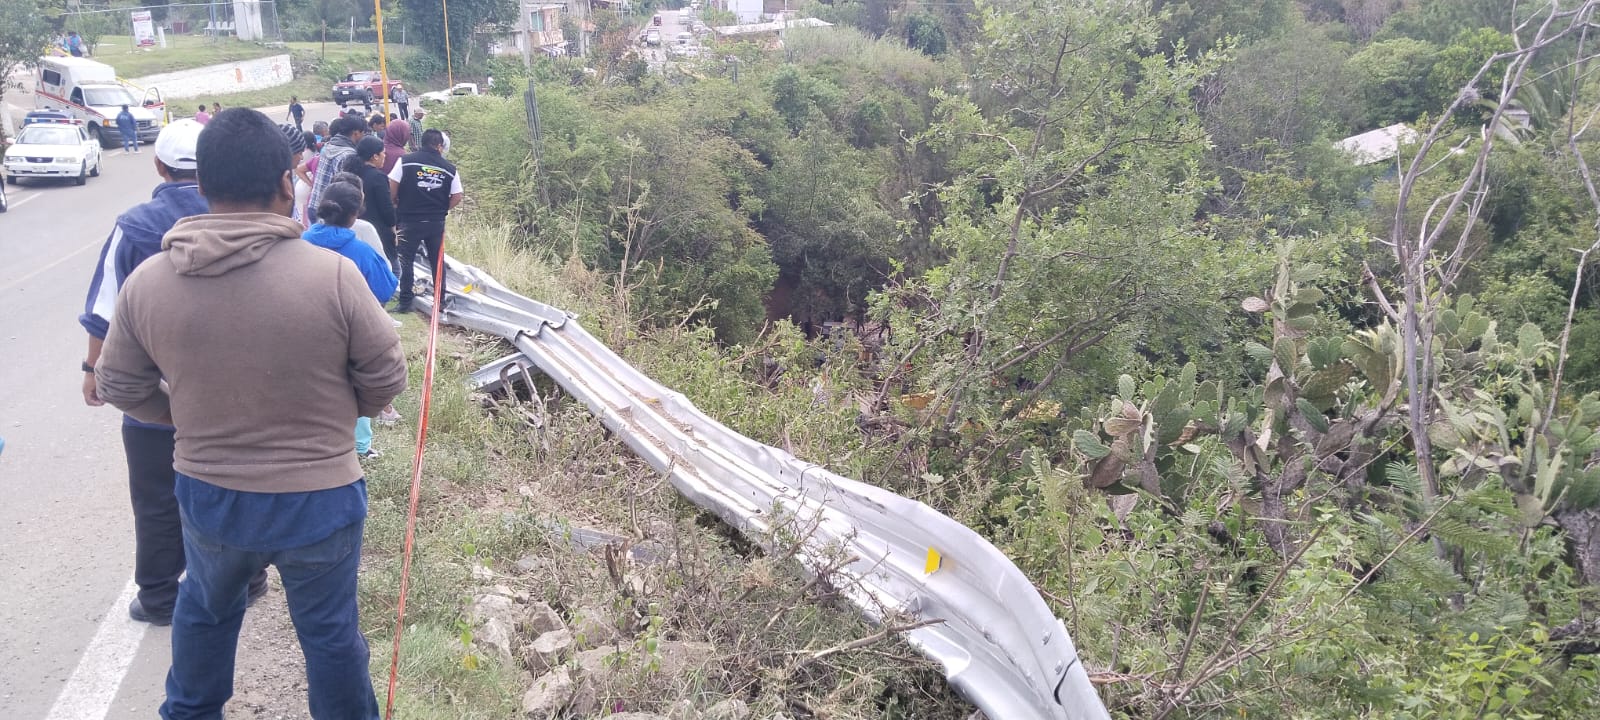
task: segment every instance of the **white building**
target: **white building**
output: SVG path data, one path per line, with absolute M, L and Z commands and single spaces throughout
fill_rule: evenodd
M 496 43 L 490 50 L 498 55 L 517 56 L 527 56 L 538 53 L 554 56 L 565 55 L 567 42 L 563 35 L 561 17 L 566 5 L 545 0 L 519 0 L 518 20 L 510 37 L 502 36 L 503 41 Z

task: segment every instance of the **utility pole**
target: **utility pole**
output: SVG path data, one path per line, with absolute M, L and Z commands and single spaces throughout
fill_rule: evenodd
M 542 177 L 542 126 L 539 113 L 533 77 L 530 73 L 527 89 L 524 94 L 525 103 L 532 144 L 534 163 L 534 177 L 535 183 L 538 188 L 542 205 L 547 208 L 550 204 L 547 186 Z
M 386 120 L 390 115 L 390 97 L 391 93 L 387 71 L 383 19 L 381 7 L 381 0 L 374 0 L 375 23 L 376 25 L 382 99 L 382 110 L 383 116 Z
M 453 73 L 453 53 L 450 40 L 448 6 L 447 0 L 441 0 L 441 4 L 443 12 L 447 67 L 447 75 L 449 87 L 453 90 L 454 86 Z
M 519 24 L 521 26 L 520 39 L 521 51 L 525 69 L 531 70 L 532 19 L 529 13 L 528 6 L 519 2 L 520 13 Z M 531 72 L 529 72 L 530 83 L 531 87 Z

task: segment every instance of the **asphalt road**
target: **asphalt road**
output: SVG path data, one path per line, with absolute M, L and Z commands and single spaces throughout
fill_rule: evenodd
M 80 365 L 87 337 L 76 321 L 101 247 L 119 213 L 146 199 L 159 180 L 152 167 L 153 149 L 146 145 L 141 155 L 106 150 L 102 175 L 79 188 L 66 181 L 27 181 L 8 188 L 12 208 L 0 217 L 0 437 L 5 441 L 0 456 L 0 718 L 7 720 L 90 720 L 155 717 L 168 662 L 169 632 L 126 620 L 126 604 L 132 576 L 133 539 L 117 412 L 110 407 L 92 408 L 82 403 Z M 327 103 L 308 106 L 308 120 L 332 118 L 336 108 Z M 276 600 L 251 609 L 256 614 L 282 613 L 281 592 L 275 591 Z M 243 678 L 252 648 L 248 636 L 241 646 L 241 691 L 248 688 Z

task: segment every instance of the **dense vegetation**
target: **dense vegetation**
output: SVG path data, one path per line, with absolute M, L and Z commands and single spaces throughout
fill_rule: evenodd
M 1026 0 L 918 5 L 840 0 L 810 8 L 840 27 L 787 34 L 783 46 L 725 45 L 708 60 L 651 73 L 629 50 L 629 18 L 600 17 L 591 57 L 544 62 L 504 87 L 536 91 L 543 137 L 534 145 L 521 96 L 463 100 L 441 111 L 480 217 L 512 225 L 527 246 L 603 272 L 615 304 L 611 340 L 625 347 L 636 333 L 701 324 L 716 335 L 718 364 L 743 371 L 753 392 L 806 377 L 816 413 L 743 428 L 772 442 L 826 435 L 840 469 L 934 504 L 993 538 L 1057 604 L 1109 704 L 1125 717 L 1591 717 L 1600 714 L 1600 596 L 1600 358 L 1591 255 L 1600 208 L 1585 134 L 1598 98 L 1588 27 L 1596 2 L 1507 3 L 1496 0 L 1175 0 L 1154 2 Z M 1332 146 L 1336 139 L 1398 122 L 1418 131 L 1394 160 L 1361 166 Z

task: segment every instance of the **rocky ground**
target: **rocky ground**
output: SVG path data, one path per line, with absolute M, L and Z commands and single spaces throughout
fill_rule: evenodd
M 310 719 L 306 696 L 305 665 L 288 611 L 281 584 L 275 571 L 271 571 L 272 590 L 247 611 L 241 632 L 235 675 L 235 696 L 226 708 L 227 717 L 263 720 L 293 720 Z

